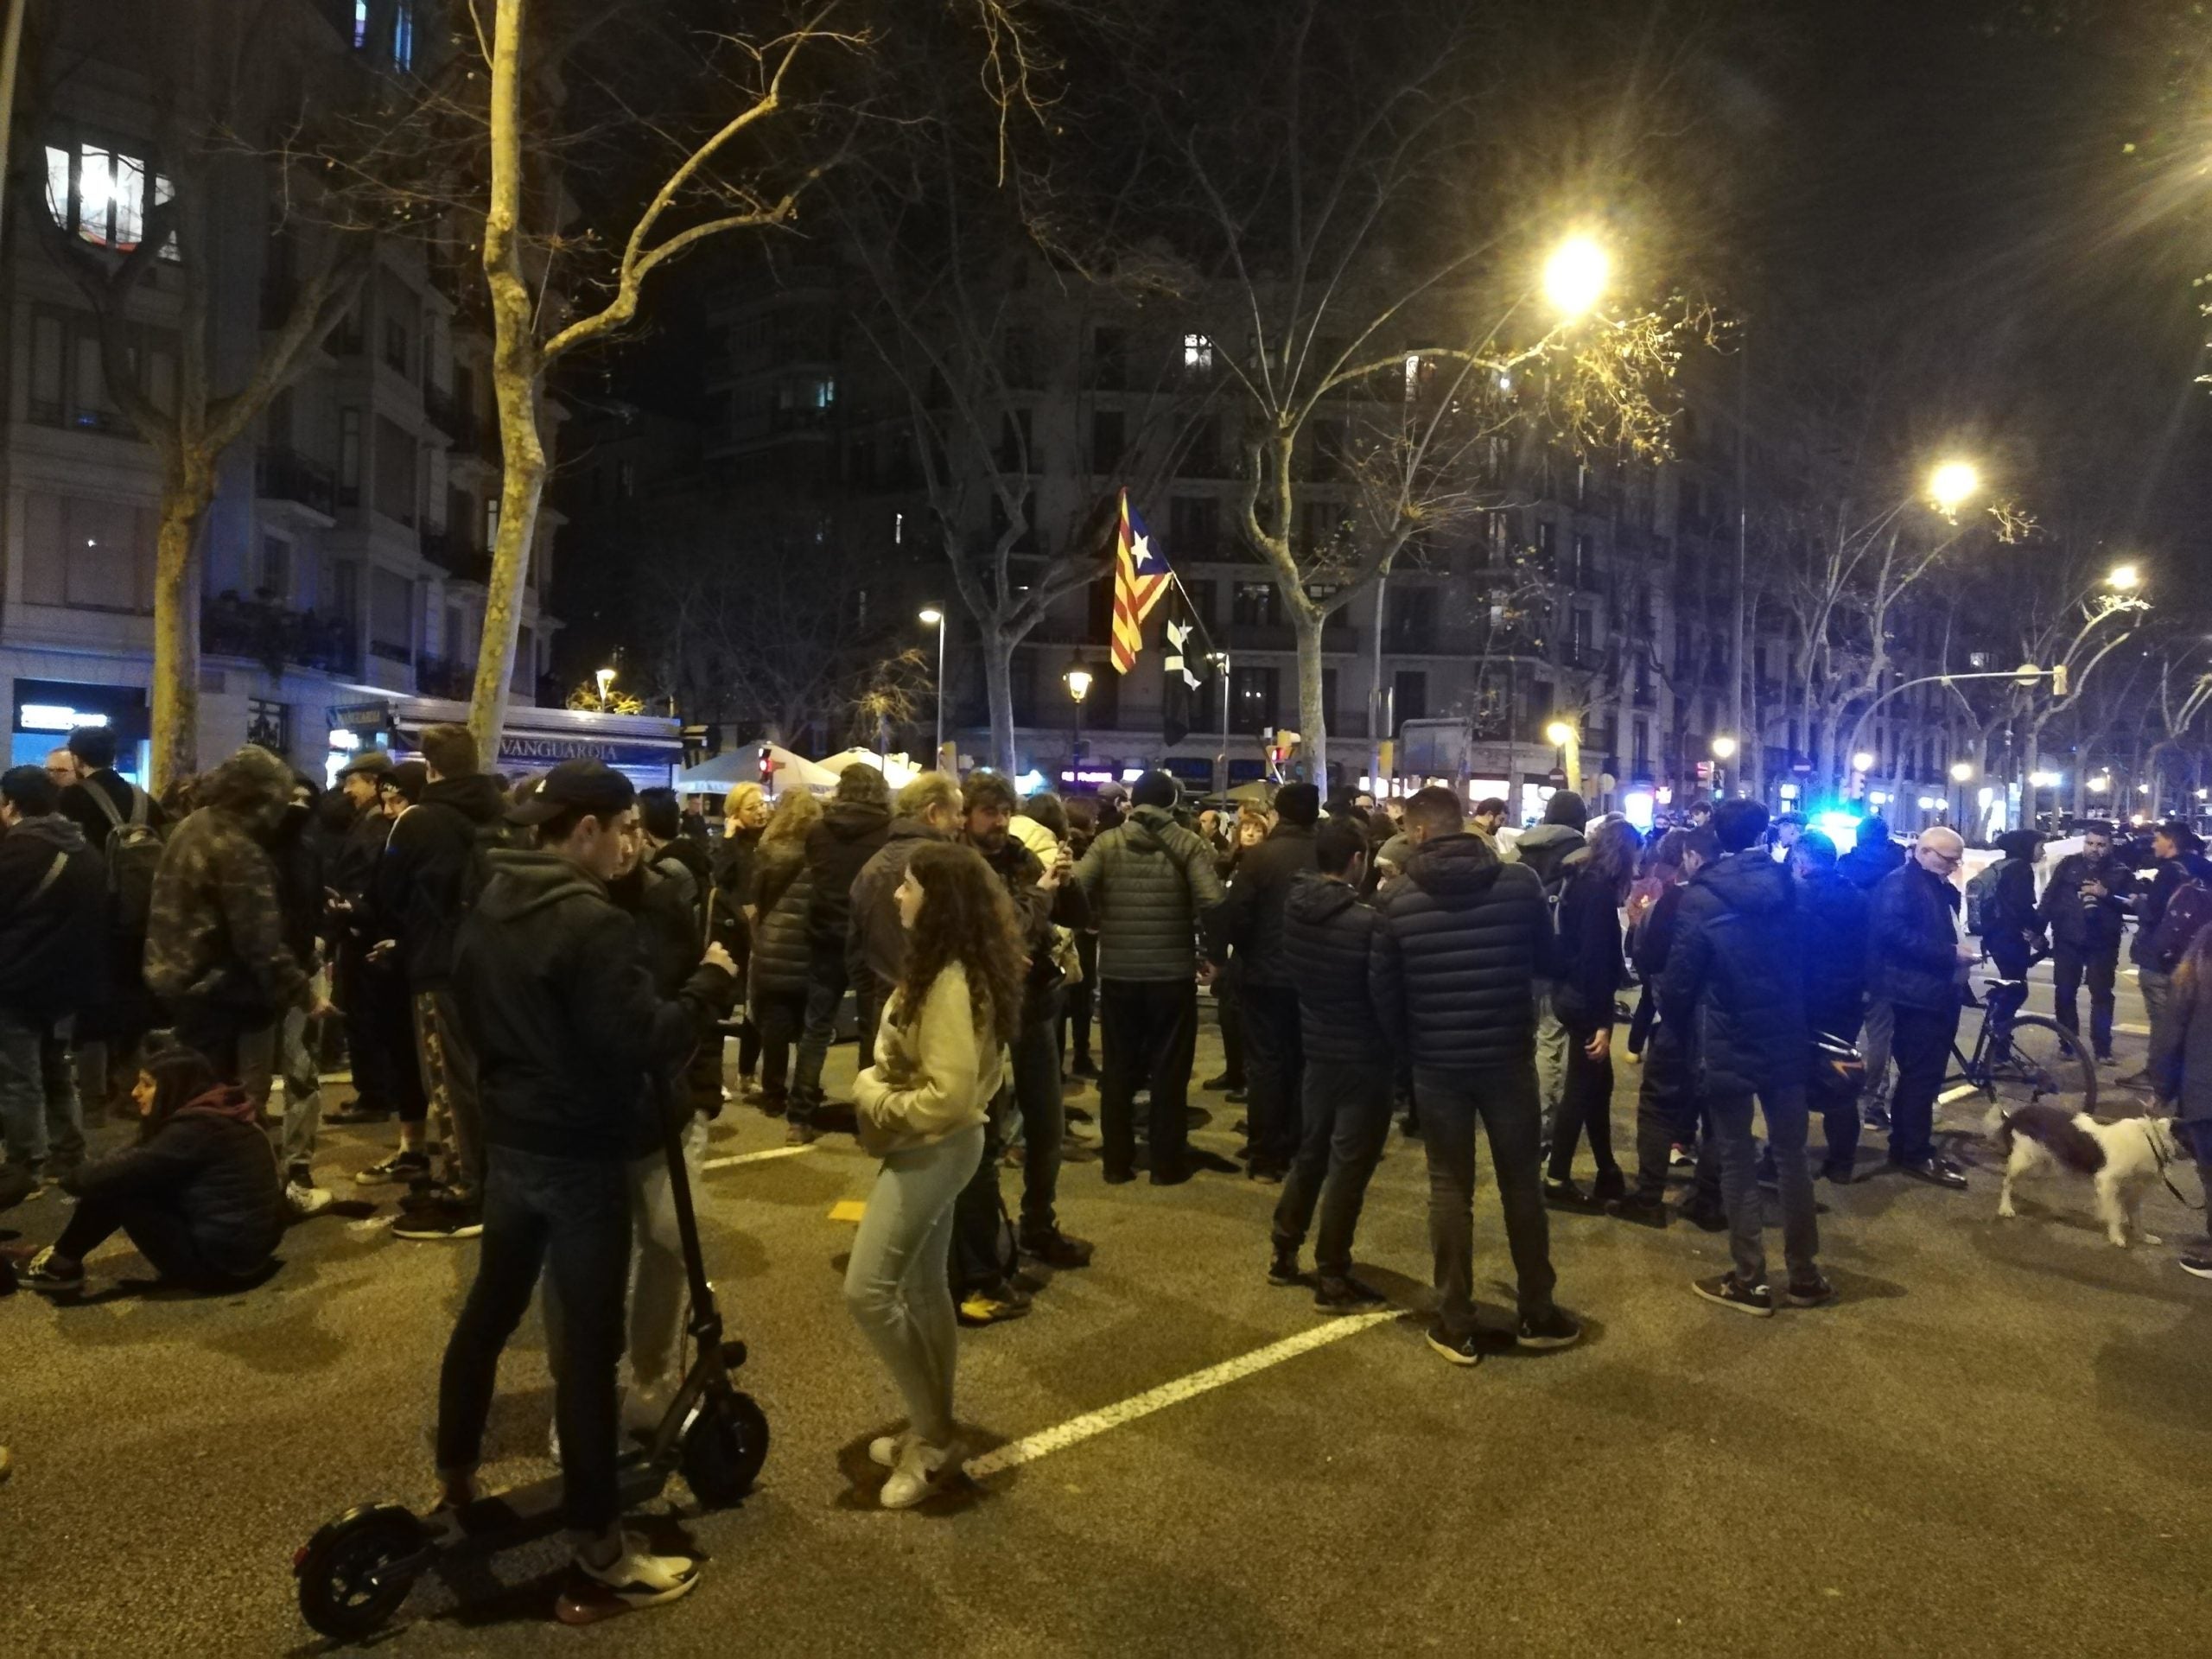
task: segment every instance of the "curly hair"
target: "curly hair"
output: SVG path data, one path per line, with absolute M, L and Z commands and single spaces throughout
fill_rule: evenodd
M 973 849 L 958 843 L 931 842 L 916 850 L 906 869 L 926 894 L 908 938 L 899 991 L 902 1023 L 916 1018 L 944 967 L 957 961 L 965 970 L 979 1036 L 994 1042 L 1012 1042 L 1017 1033 L 1021 1015 L 1027 957 L 1013 905 L 1002 882 Z
M 761 846 L 788 841 L 804 842 L 809 832 L 822 818 L 823 810 L 818 799 L 804 789 L 786 792 L 779 802 L 761 836 Z

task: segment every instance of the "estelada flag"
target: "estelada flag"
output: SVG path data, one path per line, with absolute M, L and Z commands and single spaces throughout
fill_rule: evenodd
M 1163 555 L 1154 548 L 1144 523 L 1129 505 L 1125 489 L 1120 497 L 1112 624 L 1111 663 L 1117 672 L 1127 673 L 1133 666 L 1141 650 L 1142 624 L 1168 588 L 1173 578 Z

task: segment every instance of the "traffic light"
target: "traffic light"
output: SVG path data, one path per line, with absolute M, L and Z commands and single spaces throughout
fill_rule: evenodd
M 2068 664 L 2062 663 L 2054 666 L 2051 671 L 2051 689 L 2054 697 L 2063 699 L 2068 696 L 2069 674 Z
M 772 794 L 774 774 L 776 768 L 771 748 L 765 744 L 758 748 L 758 766 L 760 783 L 764 793 Z

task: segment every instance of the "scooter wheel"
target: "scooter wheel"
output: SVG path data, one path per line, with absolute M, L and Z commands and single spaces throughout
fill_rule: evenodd
M 423 1541 L 421 1525 L 410 1513 L 394 1505 L 357 1510 L 321 1529 L 295 1561 L 301 1611 L 308 1624 L 321 1635 L 340 1641 L 358 1640 L 381 1628 L 402 1605 L 413 1587 L 414 1573 L 394 1570 L 397 1564 L 421 1552 Z
M 767 1421 L 756 1402 L 747 1394 L 734 1391 L 723 1398 L 706 1400 L 683 1438 L 681 1465 L 688 1485 L 703 1505 L 718 1508 L 738 1501 L 751 1489 L 766 1459 L 770 1437 Z

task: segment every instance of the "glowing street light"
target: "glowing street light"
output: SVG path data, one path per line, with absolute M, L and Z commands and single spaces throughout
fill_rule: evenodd
M 1724 734 L 1716 736 L 1711 741 L 1711 752 L 1716 759 L 1724 762 L 1733 758 L 1738 748 L 1738 741 L 1732 736 Z
M 1071 759 L 1071 771 L 1081 772 L 1084 757 L 1082 720 L 1084 701 L 1093 683 L 1092 674 L 1079 663 L 1065 671 L 1063 680 L 1074 704 L 1073 753 Z
M 2038 789 L 2056 789 L 2063 785 L 2063 774 L 2054 771 L 2038 771 L 2031 774 L 2030 781 L 2032 786 Z
M 1557 747 L 1562 749 L 1573 740 L 1575 734 L 1574 729 L 1563 721 L 1554 721 L 1546 727 L 1546 738 Z
M 2088 788 L 2091 792 L 2102 793 L 2109 790 L 2112 779 L 2107 776 L 2100 776 L 2088 780 Z
M 1961 461 L 1951 461 L 1938 466 L 1931 478 L 1929 486 L 1930 498 L 1934 504 L 1947 514 L 1954 512 L 1980 491 L 1981 481 L 1978 470 L 1973 464 Z
M 617 671 L 612 665 L 596 670 L 594 677 L 596 683 L 600 706 L 602 711 L 607 708 L 609 699 L 611 686 L 617 676 Z
M 2133 563 L 2122 563 L 2114 567 L 2107 575 L 2107 585 L 2118 592 L 2130 592 L 2140 586 L 2141 578 L 2139 568 Z
M 1561 243 L 1547 261 L 1541 276 L 1545 299 L 1562 319 L 1572 321 L 1588 314 L 1602 298 L 1611 272 L 1611 257 L 1600 245 L 1587 236 L 1577 235 Z
M 1963 783 L 1970 780 L 1975 774 L 1975 768 L 1971 762 L 1962 760 L 1954 763 L 1949 769 L 1949 775 L 1954 781 Z
M 944 675 L 946 633 L 944 613 L 938 607 L 932 606 L 923 608 L 917 617 L 920 622 L 937 630 L 938 645 L 936 681 L 936 705 L 934 766 L 942 768 L 944 747 Z
M 1863 772 L 1870 770 L 1875 766 L 1877 758 L 1872 753 L 1862 750 L 1854 753 L 1852 759 L 1853 766 L 1856 770 Z

